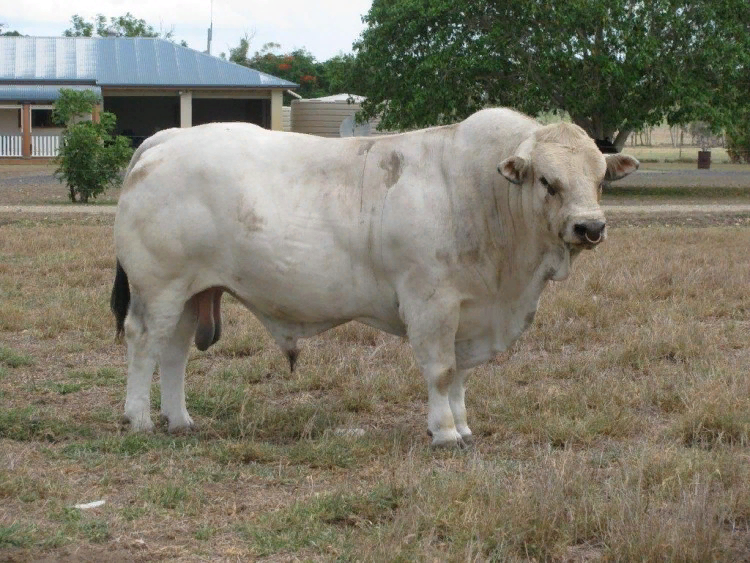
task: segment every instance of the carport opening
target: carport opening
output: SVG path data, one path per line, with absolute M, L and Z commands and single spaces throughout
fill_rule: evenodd
M 252 99 L 226 99 L 192 98 L 192 121 L 193 126 L 214 122 L 246 122 L 255 124 L 270 129 L 270 100 Z
M 131 138 L 134 147 L 140 146 L 144 139 L 161 130 L 180 126 L 180 101 L 178 96 L 139 96 L 135 97 L 113 96 L 106 96 L 104 100 L 104 110 L 115 114 L 117 118 L 115 133 Z

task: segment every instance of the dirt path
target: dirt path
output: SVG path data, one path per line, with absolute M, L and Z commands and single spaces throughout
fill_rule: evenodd
M 660 204 L 638 205 L 603 205 L 605 215 L 658 215 L 665 214 L 672 215 L 695 214 L 743 214 L 750 213 L 750 204 L 740 203 L 736 204 Z M 62 204 L 60 205 L 0 205 L 0 213 L 30 213 L 53 214 L 115 214 L 117 205 L 84 205 Z

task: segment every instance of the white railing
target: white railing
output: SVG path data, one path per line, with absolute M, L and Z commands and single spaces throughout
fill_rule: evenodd
M 22 157 L 22 135 L 0 135 L 0 156 L 9 157 Z
M 60 146 L 60 135 L 32 135 L 31 137 L 32 141 L 32 157 L 56 157 L 58 154 Z

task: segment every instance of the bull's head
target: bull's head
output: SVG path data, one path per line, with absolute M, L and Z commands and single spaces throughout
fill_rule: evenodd
M 564 123 L 539 128 L 535 134 L 520 145 L 515 154 L 500 163 L 498 170 L 509 182 L 522 186 L 524 207 L 531 210 L 538 217 L 540 228 L 547 230 L 545 236 L 553 245 L 562 247 L 567 255 L 574 257 L 583 249 L 595 247 L 606 238 L 606 220 L 599 204 L 602 182 L 623 178 L 638 168 L 639 164 L 635 158 L 620 154 L 603 155 L 594 142 L 580 127 Z M 560 271 L 562 277 L 568 274 Z

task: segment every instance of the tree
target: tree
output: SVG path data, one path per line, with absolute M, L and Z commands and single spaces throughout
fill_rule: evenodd
M 349 54 L 341 54 L 333 57 L 323 63 L 323 84 L 325 84 L 329 94 L 347 93 L 359 95 L 356 77 L 354 73 L 355 67 L 355 59 L 353 55 Z
M 22 36 L 24 35 L 19 32 L 14 30 L 10 31 L 3 31 L 3 28 L 7 27 L 5 23 L 0 23 L 0 36 Z
M 160 37 L 171 40 L 174 34 L 173 28 L 163 33 L 158 31 L 144 20 L 136 18 L 128 11 L 124 16 L 109 17 L 109 23 L 104 15 L 98 14 L 91 23 L 76 13 L 71 18 L 72 27 L 65 30 L 63 35 L 67 37 L 92 37 L 94 32 L 100 37 Z
M 741 114 L 735 116 L 732 123 L 728 125 L 726 133 L 727 151 L 730 158 L 733 163 L 739 163 L 741 162 L 750 163 L 750 105 L 748 105 Z
M 700 117 L 712 122 L 725 100 L 722 85 L 741 67 L 749 49 L 747 23 L 750 19 L 750 2 L 740 0 L 484 0 L 375 0 L 364 20 L 368 26 L 355 46 L 358 89 L 368 98 L 363 107 L 365 117 L 382 114 L 381 126 L 395 129 L 454 122 L 487 105 L 508 105 L 534 115 L 544 111 L 565 111 L 595 139 L 610 139 L 620 150 L 631 131 L 662 122 L 681 123 Z
M 89 91 L 77 91 L 70 89 L 60 88 L 60 96 L 53 111 L 53 118 L 58 123 L 65 126 L 62 136 L 62 142 L 59 154 L 56 160 L 58 167 L 55 172 L 55 177 L 68 184 L 70 201 L 87 203 L 90 198 L 95 198 L 107 189 L 121 185 L 121 170 L 129 161 L 133 152 L 130 141 L 125 137 L 112 135 L 116 122 L 115 114 L 108 112 L 101 112 L 99 122 L 84 120 L 93 110 L 95 105 L 101 103 L 100 97 Z
M 304 48 L 299 48 L 287 53 L 282 53 L 280 44 L 273 42 L 266 43 L 250 57 L 248 56 L 250 47 L 251 37 L 246 34 L 240 41 L 237 47 L 229 49 L 229 61 L 299 84 L 298 94 L 305 98 L 319 97 L 329 93 L 326 77 L 324 64 L 317 62 L 314 56 Z

